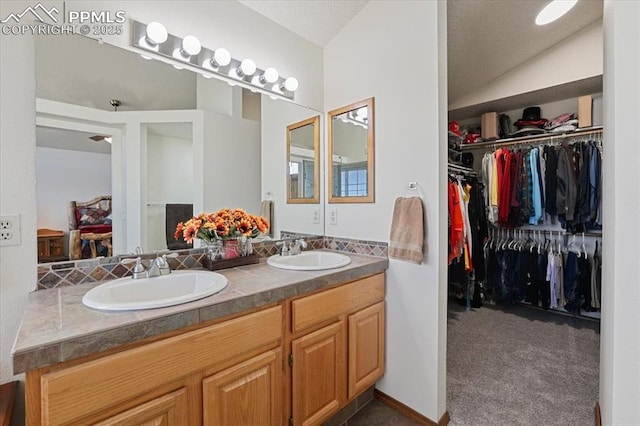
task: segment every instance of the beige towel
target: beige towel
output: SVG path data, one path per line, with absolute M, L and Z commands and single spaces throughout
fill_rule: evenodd
M 260 216 L 264 217 L 269 223 L 269 229 L 267 233 L 270 237 L 273 237 L 273 228 L 272 224 L 273 218 L 273 202 L 269 200 L 265 200 L 261 202 Z
M 390 236 L 389 257 L 412 262 L 419 264 L 423 261 L 424 228 L 423 209 L 422 199 L 419 197 L 410 197 L 410 198 L 398 197 L 395 202 Z

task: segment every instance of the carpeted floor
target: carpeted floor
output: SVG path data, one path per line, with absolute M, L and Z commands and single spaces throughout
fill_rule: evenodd
M 447 406 L 451 419 L 450 426 L 544 425 L 589 426 L 594 424 L 594 409 L 598 396 L 599 364 L 599 323 L 521 306 L 487 306 L 467 312 L 460 306 L 450 301 L 448 319 L 447 371 Z

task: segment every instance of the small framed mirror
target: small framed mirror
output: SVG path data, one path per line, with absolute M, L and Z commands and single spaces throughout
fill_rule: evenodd
M 287 204 L 319 204 L 319 174 L 320 169 L 319 162 L 319 127 L 320 115 L 301 121 L 287 126 L 287 151 L 286 155 L 287 161 L 287 178 L 286 182 Z
M 374 203 L 374 97 L 328 112 L 328 161 L 329 203 Z

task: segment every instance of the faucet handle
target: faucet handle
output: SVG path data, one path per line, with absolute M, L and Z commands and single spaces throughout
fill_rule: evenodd
M 160 272 L 160 275 L 167 275 L 171 273 L 171 269 L 168 263 L 166 254 L 164 254 L 160 257 L 159 255 L 156 259 L 157 264 Z
M 132 274 L 132 279 L 144 278 L 146 273 L 146 269 L 142 263 L 141 257 L 137 257 L 136 259 L 136 263 L 133 269 Z
M 296 244 L 299 245 L 300 248 L 305 249 L 309 246 L 308 245 L 304 239 L 298 239 L 297 241 L 296 239 Z

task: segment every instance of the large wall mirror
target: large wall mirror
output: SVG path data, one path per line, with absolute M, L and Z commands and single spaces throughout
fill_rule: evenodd
M 61 255 L 45 257 L 42 262 L 67 260 L 69 256 L 70 217 L 68 213 L 69 201 L 88 202 L 99 197 L 111 197 L 109 201 L 92 207 L 91 214 L 99 210 L 99 216 L 76 218 L 112 227 L 111 255 L 132 253 L 139 245 L 145 253 L 170 248 L 168 216 L 215 211 L 222 208 L 242 208 L 253 214 L 262 214 L 265 201 L 273 203 L 272 234 L 264 239 L 279 239 L 282 231 L 315 235 L 324 235 L 323 193 L 317 176 L 313 183 L 317 205 L 288 205 L 288 191 L 281 172 L 286 156 L 286 126 L 321 113 L 307 107 L 269 97 L 185 70 L 180 70 L 159 61 L 147 60 L 133 52 L 77 35 L 65 37 L 36 36 L 36 81 L 37 139 L 36 144 L 37 228 L 63 232 Z M 316 152 L 321 150 L 323 116 L 316 123 Z M 111 105 L 112 98 L 120 101 L 117 110 Z
M 319 203 L 319 182 L 320 168 L 319 159 L 320 143 L 319 139 L 320 131 L 320 116 L 316 116 L 287 126 L 287 138 L 286 142 L 287 154 L 287 203 L 293 204 L 298 203 Z
M 333 110 L 328 113 L 328 166 L 329 203 L 374 203 L 374 97 Z

